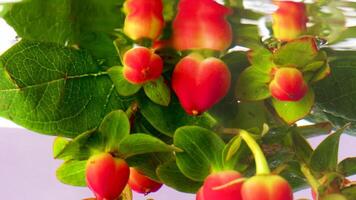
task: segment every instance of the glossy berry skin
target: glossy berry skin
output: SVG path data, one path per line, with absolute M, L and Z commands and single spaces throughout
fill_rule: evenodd
M 212 0 L 180 0 L 176 17 L 173 22 L 173 46 L 178 50 L 201 49 L 224 50 L 228 48 L 232 41 L 232 29 L 226 18 L 231 12 L 230 9 Z
M 130 175 L 128 183 L 131 189 L 139 193 L 145 194 L 149 194 L 149 193 L 158 191 L 162 186 L 162 184 L 153 180 L 146 176 L 141 173 L 134 168 L 130 168 Z
M 242 187 L 241 192 L 243 200 L 293 200 L 293 193 L 292 189 L 286 180 L 279 176 L 275 175 L 257 175 L 245 181 Z
M 280 68 L 275 70 L 273 80 L 270 82 L 269 87 L 272 96 L 278 100 L 283 101 L 298 101 L 302 99 L 308 91 L 308 87 L 305 81 L 304 81 L 302 73 L 297 69 L 295 68 L 290 68 L 284 67 L 286 68 Z
M 129 167 L 125 161 L 121 159 L 115 158 L 109 153 L 103 153 L 92 156 L 88 161 L 86 167 L 86 181 L 89 188 L 93 191 L 96 196 L 97 200 L 116 200 L 120 196 L 126 185 L 128 181 L 130 171 Z
M 225 63 L 219 59 L 211 57 L 205 59 L 198 54 L 191 54 L 181 59 L 175 68 L 172 77 L 172 88 L 177 95 L 182 106 L 187 113 L 191 115 L 197 115 L 202 113 L 210 108 L 224 97 L 227 93 L 230 87 L 231 75 L 229 70 Z
M 235 180 L 242 178 L 241 174 L 235 171 L 224 171 L 222 172 L 214 173 L 210 175 L 206 178 L 202 187 L 202 191 L 198 194 L 200 199 L 197 196 L 197 200 L 237 200 L 242 200 L 241 193 L 241 189 L 243 182 L 239 182 L 231 184 L 228 184 Z
M 273 1 L 279 8 L 272 14 L 273 20 L 273 28 L 274 36 L 278 39 L 284 41 L 289 41 L 294 39 L 300 36 L 306 29 L 306 25 L 308 20 L 307 15 L 306 7 L 304 3 L 300 2 L 284 1 Z
M 123 74 L 126 80 L 133 84 L 143 84 L 149 81 L 155 80 L 159 78 L 162 72 L 163 68 L 163 61 L 160 56 L 156 54 L 151 50 L 145 47 L 137 47 L 132 49 L 131 49 L 124 54 L 123 61 L 124 65 Z
M 163 11 L 163 7 L 162 0 L 126 0 L 124 5 L 124 9 L 126 16 L 123 31 L 124 29 L 124 33 L 134 40 L 140 40 L 138 39 L 148 38 L 152 40 L 156 40 L 162 32 L 164 26 Z

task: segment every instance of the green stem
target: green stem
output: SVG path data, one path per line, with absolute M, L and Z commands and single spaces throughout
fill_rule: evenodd
M 252 152 L 253 153 L 256 165 L 256 175 L 265 175 L 270 174 L 270 170 L 266 159 L 262 150 L 255 140 L 247 131 L 243 130 L 239 130 L 239 133 L 243 140 L 245 141 Z
M 318 192 L 318 187 L 319 189 L 320 184 L 311 173 L 308 167 L 304 164 L 301 165 L 301 170 L 310 185 L 315 192 Z

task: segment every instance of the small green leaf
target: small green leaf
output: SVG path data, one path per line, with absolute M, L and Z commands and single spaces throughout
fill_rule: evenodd
M 130 135 L 122 140 L 118 145 L 118 151 L 119 153 L 127 158 L 135 155 L 142 154 L 157 152 L 166 152 L 181 151 L 177 148 L 172 146 L 165 143 L 159 139 L 150 135 L 137 133 L 138 134 L 134 134 Z
M 161 181 L 160 180 L 157 175 L 156 170 L 159 166 L 173 159 L 175 155 L 171 152 L 156 152 L 154 153 L 142 154 L 130 157 L 126 159 L 126 160 L 130 167 L 133 167 L 145 174 L 147 176 L 154 180 L 159 181 Z
M 103 143 L 103 138 L 99 137 L 102 136 L 99 134 L 94 130 L 90 131 L 88 131 L 81 134 L 74 139 L 70 141 L 64 147 L 63 146 L 61 151 L 57 151 L 55 159 L 61 159 L 66 160 L 69 158 L 79 160 L 83 160 L 89 158 L 92 152 L 92 149 L 99 148 L 103 146 L 104 142 Z
M 207 129 L 202 128 L 197 126 L 185 126 L 176 130 L 174 137 L 174 145 L 183 150 L 183 152 L 176 152 L 177 165 L 183 174 L 193 180 L 198 181 L 203 181 L 211 172 L 215 170 L 219 170 L 223 168 L 222 160 L 222 153 L 225 145 L 223 141 L 213 132 Z
M 353 158 L 347 158 L 342 161 L 338 164 L 338 171 L 339 171 L 345 175 L 345 176 L 349 176 L 356 175 L 356 157 L 351 157 Z
M 264 48 L 259 48 L 257 49 L 253 49 L 253 50 L 249 52 L 248 56 L 250 61 L 252 65 L 257 67 L 257 66 L 262 70 L 268 73 L 275 65 L 273 62 L 273 56 L 271 52 L 268 49 Z
M 298 160 L 306 164 L 309 164 L 311 158 L 313 153 L 313 149 L 312 148 L 308 142 L 301 134 L 297 128 L 293 128 L 290 133 L 290 134 L 292 141 L 291 147 L 294 151 Z
M 342 128 L 338 130 L 334 133 L 326 138 L 325 140 L 320 143 L 313 153 L 310 161 L 310 165 L 311 169 L 317 172 L 332 172 L 336 170 L 338 162 L 338 158 L 339 142 L 341 134 L 342 134 L 347 127 L 349 125 L 347 125 Z
M 105 117 L 102 122 L 99 128 L 99 132 L 102 134 L 105 139 L 106 146 L 106 150 L 110 151 L 114 151 L 118 150 L 116 149 L 120 141 L 126 137 L 130 135 L 130 123 L 126 113 L 121 110 L 116 110 L 118 111 L 113 111 L 106 116 Z
M 199 116 L 191 116 L 185 113 L 181 106 L 176 98 L 172 99 L 172 101 L 167 108 L 154 103 L 142 95 L 139 99 L 139 105 L 141 113 L 153 127 L 162 133 L 168 136 L 172 137 L 176 129 L 182 126 L 189 125 L 198 125 L 203 127 L 210 128 L 214 127 L 217 123 L 215 119 L 207 113 L 205 113 Z
M 53 145 L 53 156 L 54 158 L 58 158 L 59 154 L 61 154 L 64 148 L 68 145 L 69 141 L 65 138 L 61 137 L 56 137 L 58 138 L 55 138 Z
M 288 65 L 292 64 L 297 66 L 297 67 L 302 69 L 302 68 L 310 62 L 316 57 L 318 53 L 318 49 L 316 45 L 316 42 L 314 37 L 306 36 L 308 37 L 303 37 L 289 42 L 277 50 L 274 54 L 274 59 L 273 57 L 274 62 L 278 65 Z
M 290 124 L 292 124 L 297 121 L 303 118 L 310 113 L 311 109 L 314 104 L 314 100 L 315 96 L 313 91 L 310 87 L 309 90 L 307 94 L 301 100 L 296 102 L 280 101 L 274 98 L 272 98 L 272 104 L 275 109 L 275 110 L 280 117 L 286 122 Z
M 163 77 L 160 77 L 160 78 L 154 81 L 151 81 L 147 83 L 143 86 L 146 94 L 149 99 L 158 104 L 164 106 L 168 106 L 170 102 L 171 98 L 171 93 L 170 89 L 163 79 Z
M 110 68 L 108 71 L 108 73 L 115 86 L 116 90 L 120 95 L 125 96 L 130 96 L 136 93 L 141 89 L 142 85 L 134 84 L 132 84 L 125 79 L 123 75 L 123 68 L 118 66 L 117 66 Z
M 268 72 L 266 72 L 261 69 L 257 66 L 252 66 L 247 68 L 240 74 L 236 86 L 236 94 L 238 98 L 242 100 L 251 101 L 262 100 L 267 98 L 270 97 L 270 92 L 268 87 L 268 83 L 271 81 L 271 77 Z
M 242 141 L 240 136 L 235 136 L 234 138 L 230 140 L 228 144 L 226 144 L 224 149 L 223 152 L 223 158 L 224 170 L 234 170 L 242 172 L 242 171 L 246 170 L 248 166 L 244 161 L 247 155 L 248 157 L 249 155 L 249 149 L 244 141 Z
M 332 131 L 333 127 L 331 123 L 329 122 L 319 122 L 321 123 L 311 124 L 313 125 L 298 126 L 298 132 L 304 137 L 308 138 L 322 135 L 326 135 L 330 133 Z
M 58 180 L 65 184 L 66 184 L 74 186 L 80 186 L 84 187 L 88 184 L 86 184 L 85 172 L 87 160 L 79 161 L 75 160 L 71 160 L 64 163 L 57 169 L 56 174 Z
M 203 183 L 201 182 L 194 181 L 188 178 L 182 174 L 177 165 L 175 160 L 171 160 L 171 161 L 165 163 L 157 168 L 157 174 L 160 179 L 166 185 L 173 188 L 178 191 L 186 193 L 196 193 Z

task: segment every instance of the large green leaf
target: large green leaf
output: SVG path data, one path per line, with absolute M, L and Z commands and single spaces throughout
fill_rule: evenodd
M 343 133 L 346 127 L 346 126 L 343 128 L 338 130 L 334 133 L 326 138 L 325 140 L 320 143 L 313 153 L 310 162 L 310 168 L 317 172 L 331 172 L 336 170 L 337 169 L 338 159 L 339 143 L 341 134 Z
M 103 1 L 91 0 L 53 0 L 49 1 L 35 0 L 30 1 L 24 1 L 23 3 L 15 4 L 9 12 L 4 17 L 7 22 L 13 27 L 20 37 L 27 39 L 48 42 L 55 42 L 61 44 L 75 44 L 87 49 L 93 54 L 96 59 L 103 59 L 108 61 L 107 64 L 119 63 L 113 43 L 113 39 L 110 38 L 110 34 L 116 29 L 122 27 L 124 16 L 120 9 L 124 0 L 107 0 Z
M 87 161 L 86 160 L 82 161 L 71 160 L 64 163 L 57 169 L 56 174 L 58 180 L 65 184 L 76 186 L 80 186 L 84 187 L 86 186 L 85 171 Z
M 154 81 L 151 81 L 145 84 L 143 87 L 146 94 L 149 99 L 158 104 L 164 106 L 168 106 L 170 102 L 171 98 L 171 92 L 169 86 L 166 84 L 164 79 L 162 78 L 164 77 L 160 77 L 160 78 Z
M 84 52 L 58 46 L 53 44 L 24 41 L 21 41 L 5 53 L 0 58 L 0 115 L 9 119 L 27 128 L 44 134 L 74 137 L 81 133 L 97 127 L 100 123 L 106 114 L 113 110 L 124 109 L 130 103 L 130 99 L 125 99 L 117 95 L 114 85 L 106 72 L 102 72 L 90 55 Z
M 355 59 L 356 52 L 352 51 L 348 52 L 338 51 L 334 52 L 329 52 L 330 56 L 331 75 L 325 79 L 319 82 L 315 85 L 316 101 L 316 107 L 315 111 L 311 116 L 314 121 L 327 120 L 332 122 L 337 127 L 341 127 L 348 122 L 352 122 L 351 129 L 348 130 L 348 133 L 355 135 L 356 125 L 355 127 L 356 117 L 356 95 L 355 91 L 356 85 L 356 57 Z
M 183 150 L 183 152 L 176 152 L 177 164 L 182 173 L 193 180 L 198 181 L 203 181 L 209 174 L 215 170 L 221 170 L 223 167 L 222 160 L 222 153 L 225 145 L 223 141 L 215 133 L 203 128 L 196 126 L 185 126 L 178 129 L 177 130 L 174 135 L 174 145 Z
M 178 191 L 188 193 L 196 193 L 203 183 L 201 182 L 194 181 L 188 178 L 182 174 L 177 165 L 175 160 L 172 160 L 162 165 L 157 168 L 157 174 L 161 181 L 162 180 L 164 184 L 177 190 Z
M 176 98 L 172 99 L 168 107 L 161 106 L 152 102 L 152 101 L 146 98 L 145 96 L 141 95 L 139 99 L 139 105 L 141 113 L 153 127 L 164 134 L 172 137 L 176 129 L 182 126 L 187 125 L 197 125 L 202 126 L 208 128 L 213 128 L 216 124 L 216 120 L 207 113 L 205 113 L 199 116 L 191 116 L 185 113 L 181 106 Z

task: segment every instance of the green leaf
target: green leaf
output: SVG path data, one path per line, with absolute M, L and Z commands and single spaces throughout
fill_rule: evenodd
M 157 168 L 157 174 L 160 180 L 166 185 L 178 191 L 186 193 L 196 193 L 203 183 L 201 182 L 194 181 L 188 178 L 182 174 L 177 165 L 175 160 L 171 160 L 171 161 L 165 163 Z
M 319 123 L 314 124 L 310 125 L 300 126 L 298 128 L 298 132 L 304 137 L 308 138 L 322 135 L 326 135 L 330 133 L 332 131 L 333 127 L 331 123 L 329 122 L 321 122 Z
M 345 126 L 326 138 L 325 140 L 320 143 L 313 153 L 310 161 L 310 165 L 311 169 L 317 172 L 332 172 L 336 170 L 338 162 L 338 158 L 339 142 L 341 134 L 343 133 L 347 126 Z
M 356 83 L 356 64 L 355 51 L 332 51 L 328 53 L 330 55 L 329 60 L 330 60 L 331 72 L 330 76 L 316 83 L 314 88 L 316 95 L 316 107 L 315 111 L 311 116 L 314 120 L 318 118 L 324 121 L 331 121 L 333 125 L 340 128 L 347 123 L 352 122 L 351 129 L 347 131 L 350 134 L 356 135 L 356 128 L 355 124 L 356 120 L 356 107 L 354 106 L 356 103 L 356 95 L 355 91 Z
M 246 159 L 250 154 L 249 148 L 247 146 L 245 142 L 241 140 L 241 137 L 237 136 L 234 137 L 234 138 L 230 140 L 228 144 L 225 145 L 223 152 L 223 158 L 224 170 L 234 170 L 242 172 L 246 170 L 248 166 L 248 165 L 245 161 L 249 159 Z
M 179 149 L 167 144 L 163 142 L 159 139 L 150 135 L 137 133 L 138 134 L 134 134 L 130 135 L 122 140 L 118 145 L 118 151 L 119 153 L 127 158 L 135 155 L 142 154 L 157 152 L 167 152 L 180 151 Z
M 98 127 L 104 116 L 113 110 L 124 109 L 130 104 L 131 99 L 120 97 L 116 92 L 114 86 L 106 72 L 102 72 L 93 60 L 92 57 L 85 52 L 61 47 L 57 45 L 46 43 L 31 42 L 22 40 L 0 57 L 0 115 L 13 121 L 27 128 L 43 134 L 55 135 L 69 137 L 74 137 L 81 133 Z
M 106 150 L 112 151 L 116 151 L 119 143 L 125 138 L 129 136 L 130 134 L 130 123 L 126 113 L 121 110 L 116 110 L 118 111 L 113 111 L 106 116 L 103 120 L 99 128 L 99 132 L 102 134 L 105 139 L 106 146 Z
M 144 88 L 145 93 L 149 99 L 158 104 L 164 106 L 168 106 L 170 102 L 171 98 L 171 93 L 170 89 L 163 79 L 163 77 L 160 77 L 160 78 L 154 81 L 151 81 L 147 83 L 143 86 Z
M 24 39 L 46 42 L 53 42 L 64 45 L 74 45 L 78 47 L 88 49 L 95 59 L 104 61 L 106 65 L 120 64 L 113 42 L 112 34 L 115 30 L 122 27 L 124 20 L 124 14 L 120 9 L 123 4 L 124 0 L 108 0 L 104 1 L 90 0 L 53 0 L 49 1 L 35 0 L 15 4 L 12 8 L 3 18 L 12 26 L 20 37 Z
M 102 138 L 98 137 L 93 137 L 94 135 L 99 136 L 98 133 L 93 130 L 94 131 L 88 131 L 81 134 L 74 139 L 66 143 L 64 147 L 61 147 L 61 148 L 60 152 L 59 149 L 54 149 L 54 152 L 56 152 L 56 154 L 55 158 L 58 159 L 66 160 L 70 159 L 83 160 L 89 158 L 91 154 L 91 148 L 97 146 L 95 145 L 100 146 L 104 144 Z
M 353 158 L 347 158 L 342 161 L 338 164 L 338 171 L 339 171 L 346 176 L 349 176 L 356 175 L 356 157 L 351 157 Z
M 272 80 L 270 74 L 257 66 L 252 66 L 247 68 L 240 74 L 236 86 L 236 94 L 239 99 L 249 101 L 253 101 L 262 100 L 267 98 L 270 97 L 270 92 L 268 87 L 268 83 Z
M 139 105 L 141 113 L 153 127 L 162 133 L 172 137 L 176 129 L 182 126 L 189 125 L 196 125 L 208 128 L 214 127 L 217 123 L 215 119 L 211 117 L 207 112 L 199 116 L 191 116 L 185 113 L 181 106 L 176 98 L 172 99 L 172 101 L 167 108 L 154 103 L 142 95 L 141 95 L 139 99 Z
M 295 102 L 284 101 L 280 101 L 274 98 L 272 98 L 272 104 L 274 108 L 277 113 L 283 120 L 289 124 L 292 124 L 297 121 L 303 118 L 310 113 L 311 110 L 314 104 L 314 100 L 315 96 L 313 90 L 309 89 L 308 93 L 299 101 Z
M 84 187 L 88 184 L 86 184 L 85 172 L 87 160 L 79 161 L 75 160 L 71 160 L 64 163 L 57 169 L 56 174 L 58 180 L 65 184 L 71 185 L 74 186 L 80 186 Z
M 318 49 L 316 45 L 316 42 L 314 37 L 306 36 L 308 37 L 304 37 L 291 41 L 284 45 L 275 52 L 273 60 L 274 60 L 275 64 L 280 65 L 291 65 L 289 64 L 295 65 L 299 68 L 302 68 L 310 62 L 316 57 L 318 53 Z
M 109 75 L 115 86 L 116 90 L 120 95 L 125 96 L 130 96 L 136 93 L 141 89 L 142 85 L 134 84 L 132 84 L 125 79 L 123 75 L 123 68 L 121 67 L 116 66 L 111 68 L 107 71 Z
M 253 50 L 249 52 L 248 56 L 250 61 L 253 66 L 257 66 L 263 71 L 268 72 L 266 73 L 270 72 L 275 65 L 273 61 L 273 55 L 268 49 L 259 47 L 261 48 L 253 49 Z
M 159 153 L 161 152 L 156 152 L 154 153 L 142 154 L 127 158 L 126 160 L 130 167 L 133 167 L 140 171 L 152 179 L 157 181 L 161 181 L 158 177 L 156 173 L 157 168 L 161 165 L 173 159 L 174 157 L 173 153 L 169 152 Z
M 222 160 L 222 154 L 225 144 L 215 133 L 203 128 L 196 126 L 185 126 L 176 130 L 174 137 L 174 145 L 179 148 L 183 150 L 183 152 L 176 152 L 177 165 L 183 174 L 193 180 L 198 181 L 203 181 L 211 172 L 215 170 L 219 170 L 223 168 Z
M 296 156 L 299 161 L 305 163 L 305 164 L 309 164 L 311 158 L 313 153 L 313 149 L 312 148 L 306 139 L 301 135 L 300 131 L 296 128 L 292 128 L 291 133 L 290 131 L 290 136 L 292 140 L 291 148 L 294 150 Z
M 347 197 L 347 200 L 351 200 L 356 199 L 356 186 L 354 185 L 343 189 L 342 189 L 341 193 L 346 197 Z M 344 199 L 340 199 L 341 200 L 346 200 L 345 197 Z M 334 199 L 337 200 L 339 200 L 339 199 Z M 335 200 L 333 199 L 331 199 L 333 200 Z
M 61 153 L 63 152 L 64 148 L 68 145 L 70 141 L 69 141 L 65 138 L 61 137 L 57 137 L 54 141 L 53 146 L 53 156 L 54 158 L 58 158 Z

